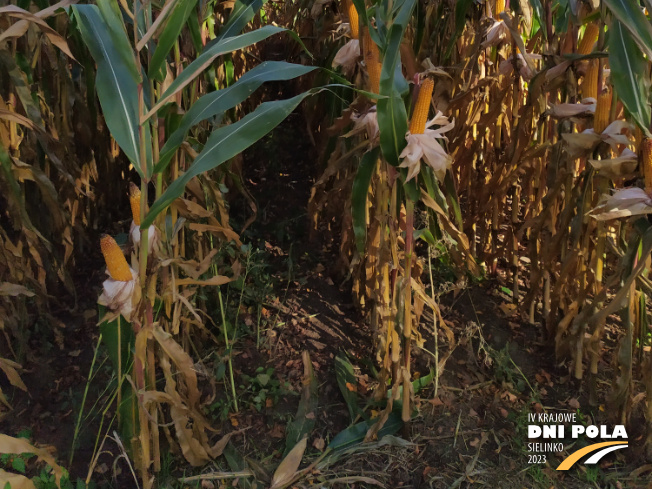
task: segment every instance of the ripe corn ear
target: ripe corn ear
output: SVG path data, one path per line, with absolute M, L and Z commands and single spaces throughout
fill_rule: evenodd
M 609 92 L 604 92 L 598 97 L 594 120 L 594 131 L 598 134 L 602 133 L 610 123 L 610 115 L 612 99 L 612 94 Z
M 597 93 L 598 89 L 597 85 L 598 81 L 598 71 L 600 67 L 598 59 L 593 59 L 589 61 L 586 73 L 583 80 L 581 87 L 582 94 L 582 98 L 592 98 L 597 99 Z
M 640 155 L 641 169 L 644 177 L 645 189 L 649 195 L 652 191 L 652 139 L 645 138 L 641 144 L 639 155 Z
M 644 137 L 643 133 L 638 124 L 635 128 L 634 132 L 635 148 L 637 152 L 640 150 Z
M 141 192 L 137 185 L 132 182 L 130 184 L 129 197 L 132 216 L 134 223 L 139 227 L 141 223 L 140 216 L 140 206 Z
M 379 93 L 380 76 L 382 65 L 380 62 L 380 57 L 378 47 L 373 41 L 370 36 L 367 27 L 363 31 L 363 38 L 364 58 L 369 78 L 369 90 L 375 93 Z
M 133 278 L 132 274 L 125 257 L 114 238 L 104 233 L 101 238 L 100 242 L 102 254 L 103 254 L 110 276 L 117 281 L 131 281 Z
M 357 11 L 355 6 L 351 0 L 346 0 L 347 7 L 352 40 L 353 39 L 359 39 L 359 20 Z
M 503 12 L 505 9 L 505 4 L 506 4 L 505 0 L 496 0 L 495 12 L 494 13 L 494 18 L 498 19 L 499 14 Z
M 424 134 L 426 124 L 431 102 L 434 85 L 434 81 L 430 78 L 426 78 L 421 84 L 416 103 L 414 107 L 409 129 L 411 134 Z
M 597 42 L 599 34 L 599 27 L 595 23 L 591 23 L 586 26 L 584 34 L 578 46 L 577 52 L 581 55 L 585 55 L 590 54 L 592 50 L 595 43 Z

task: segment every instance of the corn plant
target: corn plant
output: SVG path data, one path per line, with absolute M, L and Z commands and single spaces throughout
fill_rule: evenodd
M 203 230 L 225 240 L 238 239 L 226 221 L 214 219 L 210 210 L 182 198 L 188 184 L 196 190 L 201 175 L 229 161 L 280 123 L 309 93 L 284 100 L 263 103 L 252 112 L 230 124 L 224 124 L 213 130 L 202 145 L 190 145 L 186 138 L 192 128 L 206 119 L 220 118 L 266 81 L 288 80 L 310 72 L 313 68 L 282 62 L 266 62 L 243 74 L 238 80 L 202 96 L 197 96 L 206 85 L 201 76 L 212 64 L 224 62 L 225 56 L 285 30 L 269 24 L 238 35 L 262 5 L 256 2 L 236 2 L 226 22 L 208 43 L 198 46 L 197 57 L 181 56 L 179 39 L 188 24 L 191 35 L 199 26 L 196 0 L 168 1 L 158 12 L 150 2 L 133 2 L 132 6 L 104 0 L 94 5 L 73 5 L 69 12 L 96 64 L 96 90 L 103 114 L 112 136 L 140 178 L 140 186 L 131 186 L 130 197 L 133 216 L 130 238 L 132 251 L 130 265 L 115 240 L 107 235 L 100 240 L 109 273 L 100 302 L 104 307 L 100 327 L 118 378 L 117 396 L 119 424 L 145 487 L 152 487 L 152 471 L 160 471 L 159 427 L 169 415 L 181 452 L 192 465 L 201 465 L 217 454 L 216 448 L 209 445 L 207 430 L 209 425 L 200 410 L 200 393 L 192 359 L 176 338 L 189 342 L 188 326 L 203 328 L 204 319 L 191 302 L 197 286 L 219 286 L 231 280 L 211 269 L 214 252 L 207 252 L 199 262 L 184 259 L 183 215 L 210 219 L 208 224 L 189 224 L 189 229 Z M 213 187 L 212 201 L 218 210 L 223 204 L 220 191 Z M 157 389 L 158 372 L 163 373 L 165 392 Z M 231 369 L 232 397 L 237 398 Z M 149 192 L 154 193 L 151 207 Z M 209 190 L 210 183 L 200 184 Z
M 67 22 L 63 9 L 70 1 L 63 1 L 33 13 L 17 5 L 0 6 L 0 80 L 0 186 L 3 204 L 3 221 L 0 227 L 0 327 L 4 334 L 3 364 L 12 384 L 23 390 L 27 389 L 20 378 L 20 365 L 28 355 L 27 340 L 39 315 L 58 325 L 51 329 L 53 339 L 61 349 L 65 342 L 61 326 L 50 314 L 49 307 L 52 296 L 74 303 L 76 299 L 76 290 L 71 277 L 76 265 L 76 257 L 87 239 L 86 228 L 91 226 L 96 217 L 92 210 L 95 196 L 91 187 L 98 175 L 98 168 L 105 159 L 92 157 L 92 149 L 103 150 L 101 139 L 94 141 L 86 123 L 91 109 L 83 103 L 83 93 L 75 90 L 75 77 L 67 62 L 72 53 L 65 36 Z M 4 396 L 0 396 L 5 406 L 10 406 Z
M 346 189 L 348 204 L 342 226 L 342 256 L 353 271 L 353 292 L 372 325 L 378 360 L 381 368 L 375 399 L 388 399 L 385 411 L 367 434 L 367 439 L 375 438 L 395 406 L 400 406 L 402 420 L 407 421 L 412 417 L 411 399 L 412 393 L 411 354 L 412 344 L 423 345 L 423 338 L 419 325 L 425 304 L 432 308 L 437 328 L 438 306 L 420 281 L 424 262 L 414 254 L 414 238 L 419 235 L 434 245 L 434 237 L 428 229 L 415 230 L 415 208 L 421 205 L 443 222 L 454 236 L 462 235 L 448 218 L 439 185 L 444 185 L 452 161 L 442 145 L 454 124 L 440 112 L 428 121 L 437 70 L 425 70 L 420 75 L 416 70 L 410 26 L 417 3 L 407 0 L 394 4 L 379 2 L 368 7 L 362 2 L 343 2 L 340 9 L 352 39 L 342 46 L 333 59 L 333 64 L 349 77 L 361 72 L 365 77 L 357 80 L 372 93 L 366 101 L 360 97 L 354 101 L 334 127 L 345 128 L 352 123 L 353 127 L 336 143 L 337 149 L 331 156 L 326 171 L 317 183 L 312 200 L 313 212 L 319 213 L 329 201 L 325 196 Z M 342 180 L 342 184 L 335 183 L 329 191 L 327 185 L 333 178 Z M 403 71 L 415 82 L 412 92 Z M 461 253 L 456 255 L 463 260 L 464 248 L 460 246 Z
M 334 65 L 359 83 L 366 78 L 370 91 L 381 94 L 374 108 L 358 97 L 331 126 L 332 134 L 345 133 L 336 143 L 324 175 L 317 181 L 311 203 L 314 216 L 342 214 L 341 260 L 353 271 L 353 291 L 373 326 L 383 371 L 377 396 L 382 397 L 386 386 L 408 379 L 411 334 L 419 343 L 418 318 L 424 301 L 419 280 L 422 265 L 412 252 L 415 235 L 433 244 L 443 239 L 453 262 L 476 277 L 484 272 L 505 282 L 525 319 L 543 323 L 542 335 L 555 345 L 558 361 L 567 361 L 574 376 L 581 380 L 587 368 L 589 389 L 595 401 L 605 322 L 610 312 L 623 311 L 624 328 L 611 402 L 621 421 L 626 420 L 636 371 L 649 379 L 649 355 L 642 349 L 649 331 L 645 311 L 645 294 L 631 285 L 647 283 L 647 226 L 643 220 L 628 228 L 613 219 L 649 212 L 648 191 L 632 187 L 604 197 L 636 176 L 638 160 L 647 154 L 650 121 L 649 78 L 650 24 L 646 14 L 631 2 L 605 1 L 597 9 L 581 2 L 496 2 L 475 6 L 472 2 L 432 2 L 416 9 L 410 1 L 341 4 L 340 17 L 352 23 L 349 40 L 334 57 Z M 433 120 L 438 136 L 449 144 L 435 146 L 445 164 L 439 165 L 408 149 L 422 110 L 421 94 L 443 114 Z M 427 212 L 427 227 L 414 232 L 415 213 Z M 453 332 L 445 330 L 451 344 L 455 344 Z M 333 199 L 348 205 L 334 207 Z M 618 300 L 607 301 L 611 291 Z

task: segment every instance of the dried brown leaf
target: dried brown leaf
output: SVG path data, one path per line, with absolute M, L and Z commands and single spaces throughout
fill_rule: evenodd
M 304 437 L 301 441 L 299 441 L 283 460 L 275 472 L 272 481 L 270 489 L 278 489 L 290 483 L 295 478 L 307 445 L 307 438 Z

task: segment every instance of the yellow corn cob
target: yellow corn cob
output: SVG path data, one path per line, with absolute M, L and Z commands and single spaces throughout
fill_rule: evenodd
M 612 99 L 612 94 L 609 92 L 604 92 L 598 97 L 594 120 L 594 129 L 595 133 L 600 134 L 606 129 L 610 122 L 610 115 Z
M 371 38 L 367 27 L 363 31 L 363 38 L 364 58 L 369 78 L 369 90 L 375 93 L 379 93 L 380 76 L 382 65 L 380 62 L 380 57 L 378 48 Z
M 582 94 L 582 98 L 592 98 L 597 99 L 597 93 L 598 71 L 600 67 L 598 59 L 589 60 L 586 73 L 583 80 L 581 87 Z
M 140 202 L 141 194 L 140 190 L 137 185 L 132 182 L 130 184 L 129 197 L 133 220 L 136 225 L 140 226 L 141 222 L 140 217 Z
M 636 151 L 639 151 L 641 147 L 644 137 L 643 138 L 643 133 L 638 124 L 635 128 L 634 133 L 635 147 Z
M 409 129 L 411 134 L 424 134 L 426 124 L 431 102 L 434 85 L 434 81 L 430 78 L 426 78 L 421 85 L 416 103 L 414 107 Z
M 644 177 L 645 187 L 646 192 L 649 194 L 652 192 L 652 139 L 645 138 L 642 142 L 639 154 L 640 155 L 641 169 Z
M 106 234 L 103 234 L 100 241 L 101 249 L 103 255 L 111 278 L 118 281 L 129 281 L 133 279 L 133 277 L 124 255 L 115 240 L 110 236 Z
M 598 39 L 599 33 L 599 27 L 595 23 L 591 23 L 586 26 L 584 34 L 578 46 L 577 52 L 581 55 L 585 55 L 590 54 L 592 50 L 594 45 Z
M 348 11 L 349 21 L 351 32 L 351 39 L 359 39 L 359 20 L 357 11 L 355 6 L 351 0 L 347 0 L 347 7 Z
M 505 0 L 496 0 L 496 4 L 495 8 L 494 17 L 496 19 L 498 19 L 499 14 L 503 12 L 505 9 L 505 4 L 506 4 Z

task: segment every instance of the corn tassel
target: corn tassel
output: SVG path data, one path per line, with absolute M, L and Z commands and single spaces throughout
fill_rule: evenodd
M 581 55 L 586 55 L 590 53 L 598 39 L 599 33 L 599 27 L 595 23 L 591 23 L 586 26 L 584 34 L 578 46 L 577 53 Z
M 378 48 L 371 38 L 367 27 L 363 31 L 363 38 L 364 58 L 369 78 L 369 90 L 375 93 L 379 93 L 380 77 L 382 65 L 380 62 L 380 57 Z
M 426 124 L 431 102 L 434 85 L 434 81 L 429 77 L 422 82 L 418 95 L 417 101 L 414 108 L 409 129 L 411 134 L 423 134 L 425 131 Z
M 641 169 L 643 174 L 645 185 L 645 190 L 648 194 L 652 193 L 652 139 L 645 138 L 641 144 L 639 155 L 640 155 Z
M 359 39 L 359 19 L 357 11 L 355 6 L 351 0 L 347 0 L 347 5 L 349 21 L 351 34 L 351 39 Z
M 597 85 L 598 81 L 598 71 L 600 68 L 599 60 L 595 59 L 589 61 L 588 67 L 581 86 L 582 94 L 582 98 L 592 98 L 597 99 L 597 93 L 598 89 Z
M 131 281 L 133 278 L 132 274 L 125 257 L 114 238 L 106 234 L 102 235 L 100 242 L 101 250 L 103 255 L 111 278 L 117 281 Z
M 598 97 L 594 120 L 594 129 L 595 133 L 600 134 L 606 129 L 610 122 L 610 115 L 612 99 L 612 94 L 609 92 L 604 92 Z
M 133 220 L 136 225 L 140 226 L 141 222 L 140 217 L 140 206 L 141 192 L 137 185 L 132 182 L 130 184 L 129 197 L 132 215 Z
M 505 0 L 496 0 L 496 4 L 495 9 L 494 18 L 498 18 L 500 13 L 501 13 L 505 10 L 505 6 L 506 4 Z

